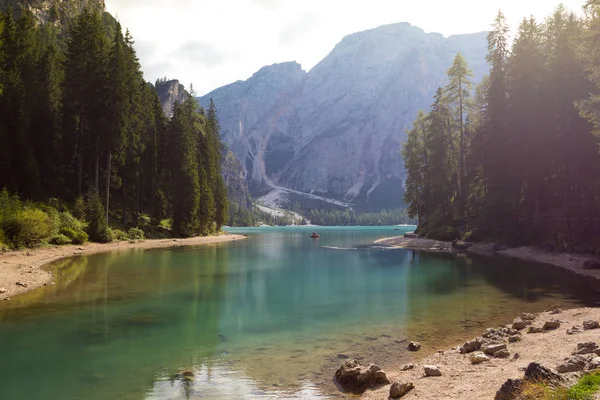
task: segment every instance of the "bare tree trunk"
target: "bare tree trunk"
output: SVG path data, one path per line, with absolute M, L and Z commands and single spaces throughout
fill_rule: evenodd
M 109 217 L 109 210 L 110 188 L 111 166 L 111 152 L 109 151 L 107 159 L 107 168 L 106 189 L 106 221 L 108 225 Z

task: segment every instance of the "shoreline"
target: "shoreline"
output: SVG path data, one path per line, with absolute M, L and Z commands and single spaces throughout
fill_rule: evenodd
M 429 252 L 446 253 L 450 254 L 455 252 L 460 253 L 475 254 L 489 256 L 502 256 L 517 259 L 536 262 L 564 269 L 577 274 L 600 280 L 600 269 L 584 269 L 583 264 L 589 260 L 598 260 L 592 256 L 568 253 L 547 253 L 539 250 L 532 246 L 524 246 L 504 249 L 502 250 L 494 250 L 494 245 L 490 243 L 474 243 L 468 250 L 460 251 L 453 249 L 451 242 L 420 238 L 406 238 L 402 236 L 379 239 L 373 243 L 394 248 Z
M 52 273 L 43 267 L 48 264 L 66 258 L 111 252 L 125 251 L 135 249 L 164 249 L 188 246 L 203 246 L 224 243 L 245 239 L 244 235 L 230 234 L 218 235 L 220 236 L 197 237 L 182 239 L 158 239 L 139 241 L 133 243 L 126 241 L 115 242 L 103 244 L 97 243 L 87 243 L 83 245 L 51 246 L 35 249 L 29 249 L 21 251 L 15 251 L 4 253 L 0 252 L 0 301 L 8 299 L 13 297 L 53 283 L 54 277 Z
M 489 356 L 489 359 L 479 364 L 472 364 L 469 357 L 475 353 L 461 354 L 458 349 L 468 339 L 454 347 L 444 349 L 417 359 L 411 364 L 415 367 L 403 371 L 401 366 L 385 372 L 391 382 L 412 382 L 416 387 L 401 399 L 409 399 L 446 400 L 451 399 L 493 399 L 496 393 L 507 380 L 523 378 L 523 372 L 530 363 L 536 362 L 555 371 L 573 352 L 579 343 L 592 342 L 598 343 L 598 335 L 600 329 L 581 330 L 574 334 L 566 334 L 567 330 L 576 325 L 581 326 L 585 320 L 600 321 L 600 308 L 577 308 L 567 310 L 547 312 L 536 314 L 531 326 L 542 326 L 546 321 L 553 320 L 561 321 L 558 329 L 544 331 L 540 333 L 528 333 L 526 329 L 520 331 L 521 339 L 513 343 L 507 343 L 505 338 L 501 341 L 506 343 L 510 355 L 505 358 Z M 386 398 L 390 390 L 389 384 L 366 391 L 360 398 L 370 400 Z M 438 366 L 442 374 L 438 377 L 425 377 L 423 370 L 426 365 Z M 564 378 L 573 383 L 583 372 L 561 373 Z

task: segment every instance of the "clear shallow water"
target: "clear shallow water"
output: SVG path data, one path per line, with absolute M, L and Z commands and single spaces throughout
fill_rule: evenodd
M 338 353 L 376 362 L 389 369 L 409 360 L 405 340 L 420 340 L 426 351 L 434 351 L 491 326 L 507 322 L 521 312 L 596 303 L 600 299 L 597 289 L 588 280 L 545 266 L 500 258 L 476 258 L 364 247 L 379 238 L 399 235 L 410 228 L 294 228 L 231 229 L 232 233 L 249 233 L 247 240 L 211 247 L 141 251 L 96 255 L 57 262 L 50 267 L 57 273 L 56 284 L 0 304 L 0 399 L 86 399 L 307 398 L 339 397 L 331 377 L 341 362 Z M 195 379 L 186 383 L 174 376 L 183 368 L 195 371 Z M 315 229 L 323 235 L 318 241 L 307 237 Z

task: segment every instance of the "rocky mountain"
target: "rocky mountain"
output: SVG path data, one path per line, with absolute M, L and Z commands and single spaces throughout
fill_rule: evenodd
M 178 80 L 158 80 L 156 83 L 155 88 L 163 109 L 164 114 L 169 118 L 171 118 L 173 114 L 173 106 L 177 103 L 183 102 L 186 98 L 187 93 L 183 85 L 180 84 Z
M 253 200 L 249 191 L 245 172 L 240 162 L 232 151 L 228 149 L 223 152 L 222 167 L 222 175 L 228 190 L 229 200 L 236 203 L 243 208 L 252 209 Z M 168 80 L 164 79 L 156 82 L 155 88 L 162 106 L 164 114 L 171 119 L 173 112 L 173 106 L 185 100 L 188 93 L 183 85 L 180 84 L 178 80 Z
M 51 21 L 56 24 L 65 25 L 67 21 L 81 13 L 85 9 L 105 11 L 105 4 L 104 0 L 0 0 L 0 8 L 4 8 L 11 6 L 16 10 L 23 6 L 30 10 L 38 20 L 44 22 Z
M 486 33 L 445 37 L 440 34 L 428 33 L 407 23 L 397 23 L 350 35 L 344 38 L 327 57 L 307 73 L 295 62 L 272 65 L 261 69 L 246 81 L 239 81 L 216 90 L 198 99 L 204 107 L 212 97 L 217 106 L 224 140 L 242 162 L 253 194 L 262 196 L 270 191 L 285 194 L 305 193 L 351 203 L 357 208 L 373 210 L 402 206 L 404 171 L 399 153 L 405 133 L 420 109 L 427 109 L 438 86 L 443 85 L 447 70 L 457 52 L 461 52 L 478 80 L 486 73 Z

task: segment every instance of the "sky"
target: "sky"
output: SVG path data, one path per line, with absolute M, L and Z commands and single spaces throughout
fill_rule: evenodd
M 286 61 L 297 61 L 307 71 L 323 59 L 345 35 L 395 22 L 408 22 L 428 32 L 437 32 L 447 36 L 488 30 L 498 10 L 502 9 L 513 29 L 524 17 L 532 15 L 541 21 L 550 14 L 561 1 L 555 0 L 106 0 L 107 10 L 131 31 L 146 80 L 153 82 L 160 76 L 178 80 L 188 88 L 192 83 L 196 94 L 203 95 L 214 89 L 235 81 L 247 79 L 263 66 Z M 563 5 L 579 13 L 586 0 L 563 0 Z

